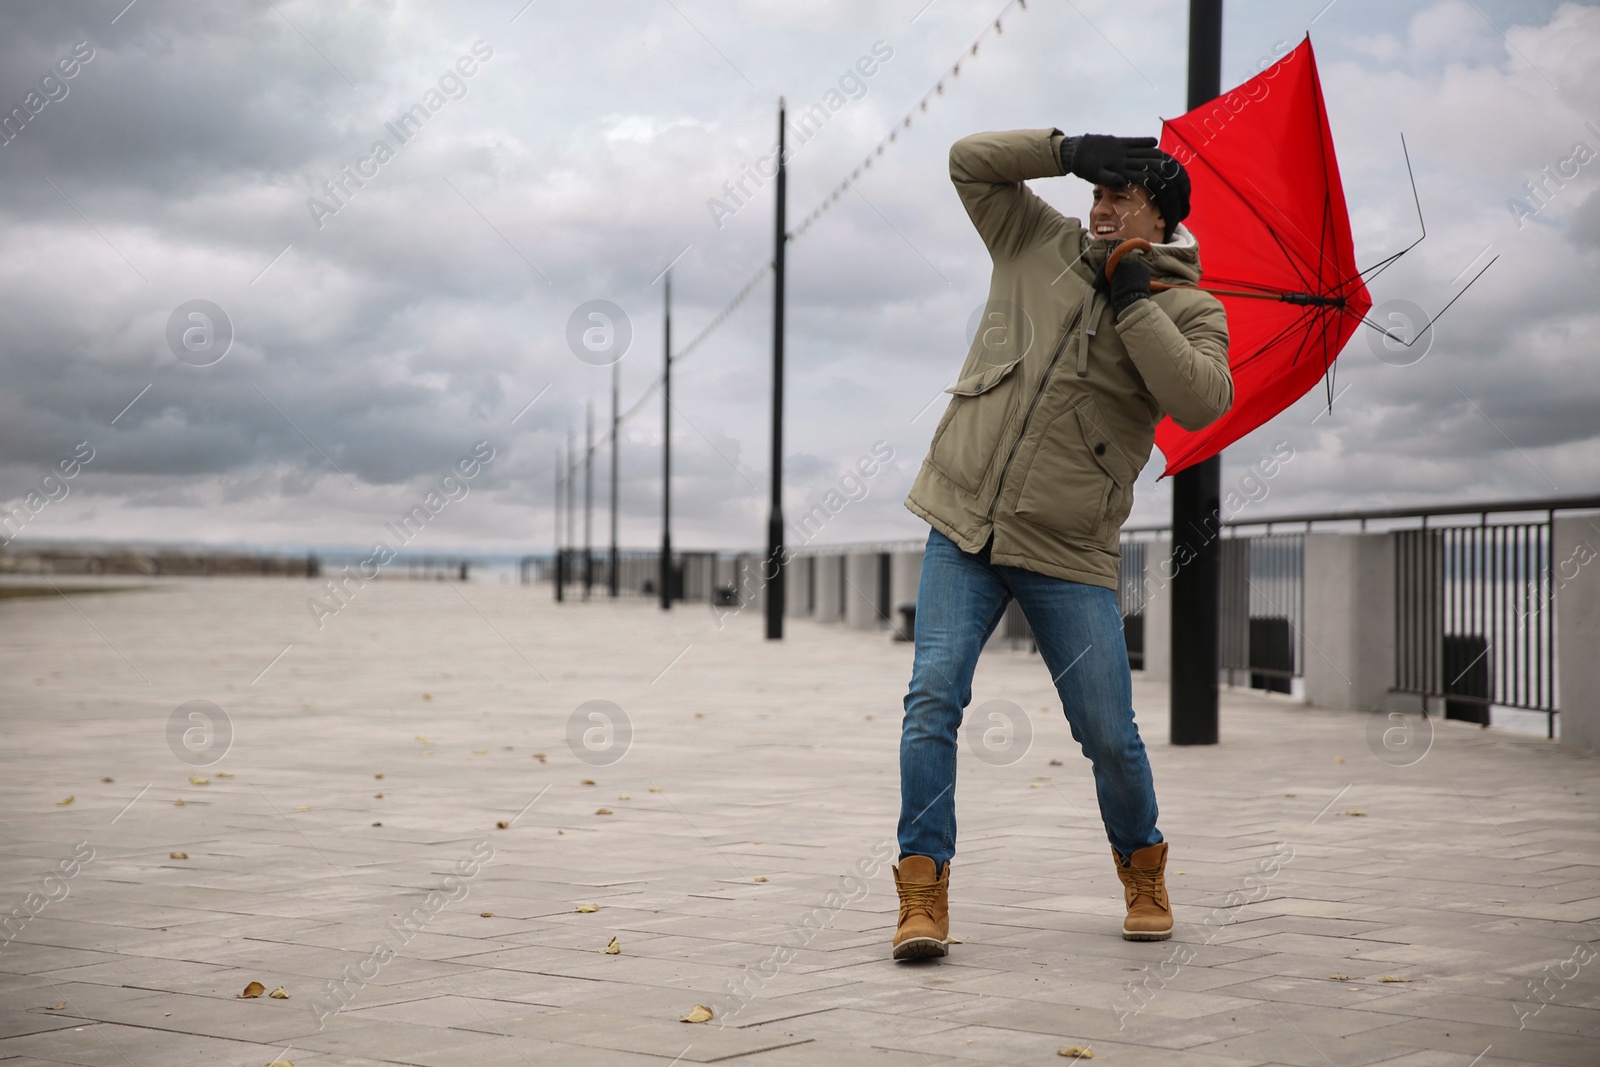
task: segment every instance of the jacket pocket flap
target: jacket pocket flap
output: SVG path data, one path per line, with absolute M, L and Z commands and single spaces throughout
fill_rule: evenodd
M 981 372 L 959 380 L 944 391 L 957 396 L 975 396 L 989 391 L 1015 369 L 1020 363 L 1021 359 L 990 367 Z
M 1133 482 L 1137 475 L 1132 464 L 1116 440 L 1112 429 L 1091 399 L 1085 398 L 1075 406 L 1080 430 L 1089 452 L 1098 466 L 1120 486 L 1126 486 Z

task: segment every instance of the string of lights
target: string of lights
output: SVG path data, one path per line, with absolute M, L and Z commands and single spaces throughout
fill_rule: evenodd
M 890 145 L 897 141 L 902 131 L 911 129 L 915 116 L 927 112 L 931 101 L 944 95 L 946 80 L 959 78 L 962 65 L 977 56 L 984 40 L 991 32 L 997 36 L 1003 34 L 1003 20 L 1014 6 L 1021 12 L 1027 9 L 1026 0 L 1009 0 L 952 64 L 945 69 L 912 109 L 908 111 L 866 155 L 785 238 L 791 242 L 799 239 L 817 220 L 821 218 Z M 686 358 L 729 319 L 774 269 L 770 261 L 761 266 L 733 298 L 691 341 L 670 358 L 673 365 Z M 663 384 L 663 377 L 658 375 L 631 406 L 617 420 L 618 427 L 640 412 Z M 609 431 L 594 443 L 593 451 L 598 451 L 610 442 L 613 433 Z M 569 475 L 581 460 L 569 467 Z
M 944 94 L 946 80 L 959 77 L 962 64 L 978 55 L 981 43 L 991 31 L 997 36 L 1003 33 L 1002 21 L 1013 6 L 1026 11 L 1026 0 L 1010 0 L 962 53 L 938 78 L 932 88 L 923 94 L 918 104 L 905 114 L 846 177 L 840 181 L 788 236 L 790 241 L 797 239 L 835 203 L 866 170 L 871 168 L 875 159 L 883 155 L 886 148 L 897 140 L 902 130 L 910 129 L 917 114 L 927 112 L 931 100 Z

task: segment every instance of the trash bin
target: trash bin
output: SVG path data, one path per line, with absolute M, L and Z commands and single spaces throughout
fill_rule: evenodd
M 898 642 L 907 642 L 914 641 L 916 607 L 915 603 L 901 603 L 896 609 L 900 617 L 900 621 L 894 632 L 894 640 Z

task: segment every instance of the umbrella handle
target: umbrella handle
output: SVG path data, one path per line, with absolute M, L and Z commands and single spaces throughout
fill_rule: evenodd
M 1131 251 L 1140 250 L 1148 252 L 1152 250 L 1151 242 L 1143 238 L 1131 238 L 1121 241 L 1114 250 L 1108 256 L 1105 267 L 1105 278 L 1110 281 L 1124 256 Z M 1151 281 L 1151 291 L 1164 291 L 1172 287 L 1166 283 L 1157 281 Z

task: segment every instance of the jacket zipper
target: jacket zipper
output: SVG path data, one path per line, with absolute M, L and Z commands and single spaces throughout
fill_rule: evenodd
M 1071 337 L 1074 328 L 1082 317 L 1083 309 L 1080 305 L 1064 332 L 1041 379 L 1040 385 L 1031 400 L 1016 438 L 1002 467 L 994 496 L 985 521 L 992 524 L 1003 489 L 1005 478 L 1025 436 L 1031 418 L 1041 399 L 1053 372 Z

